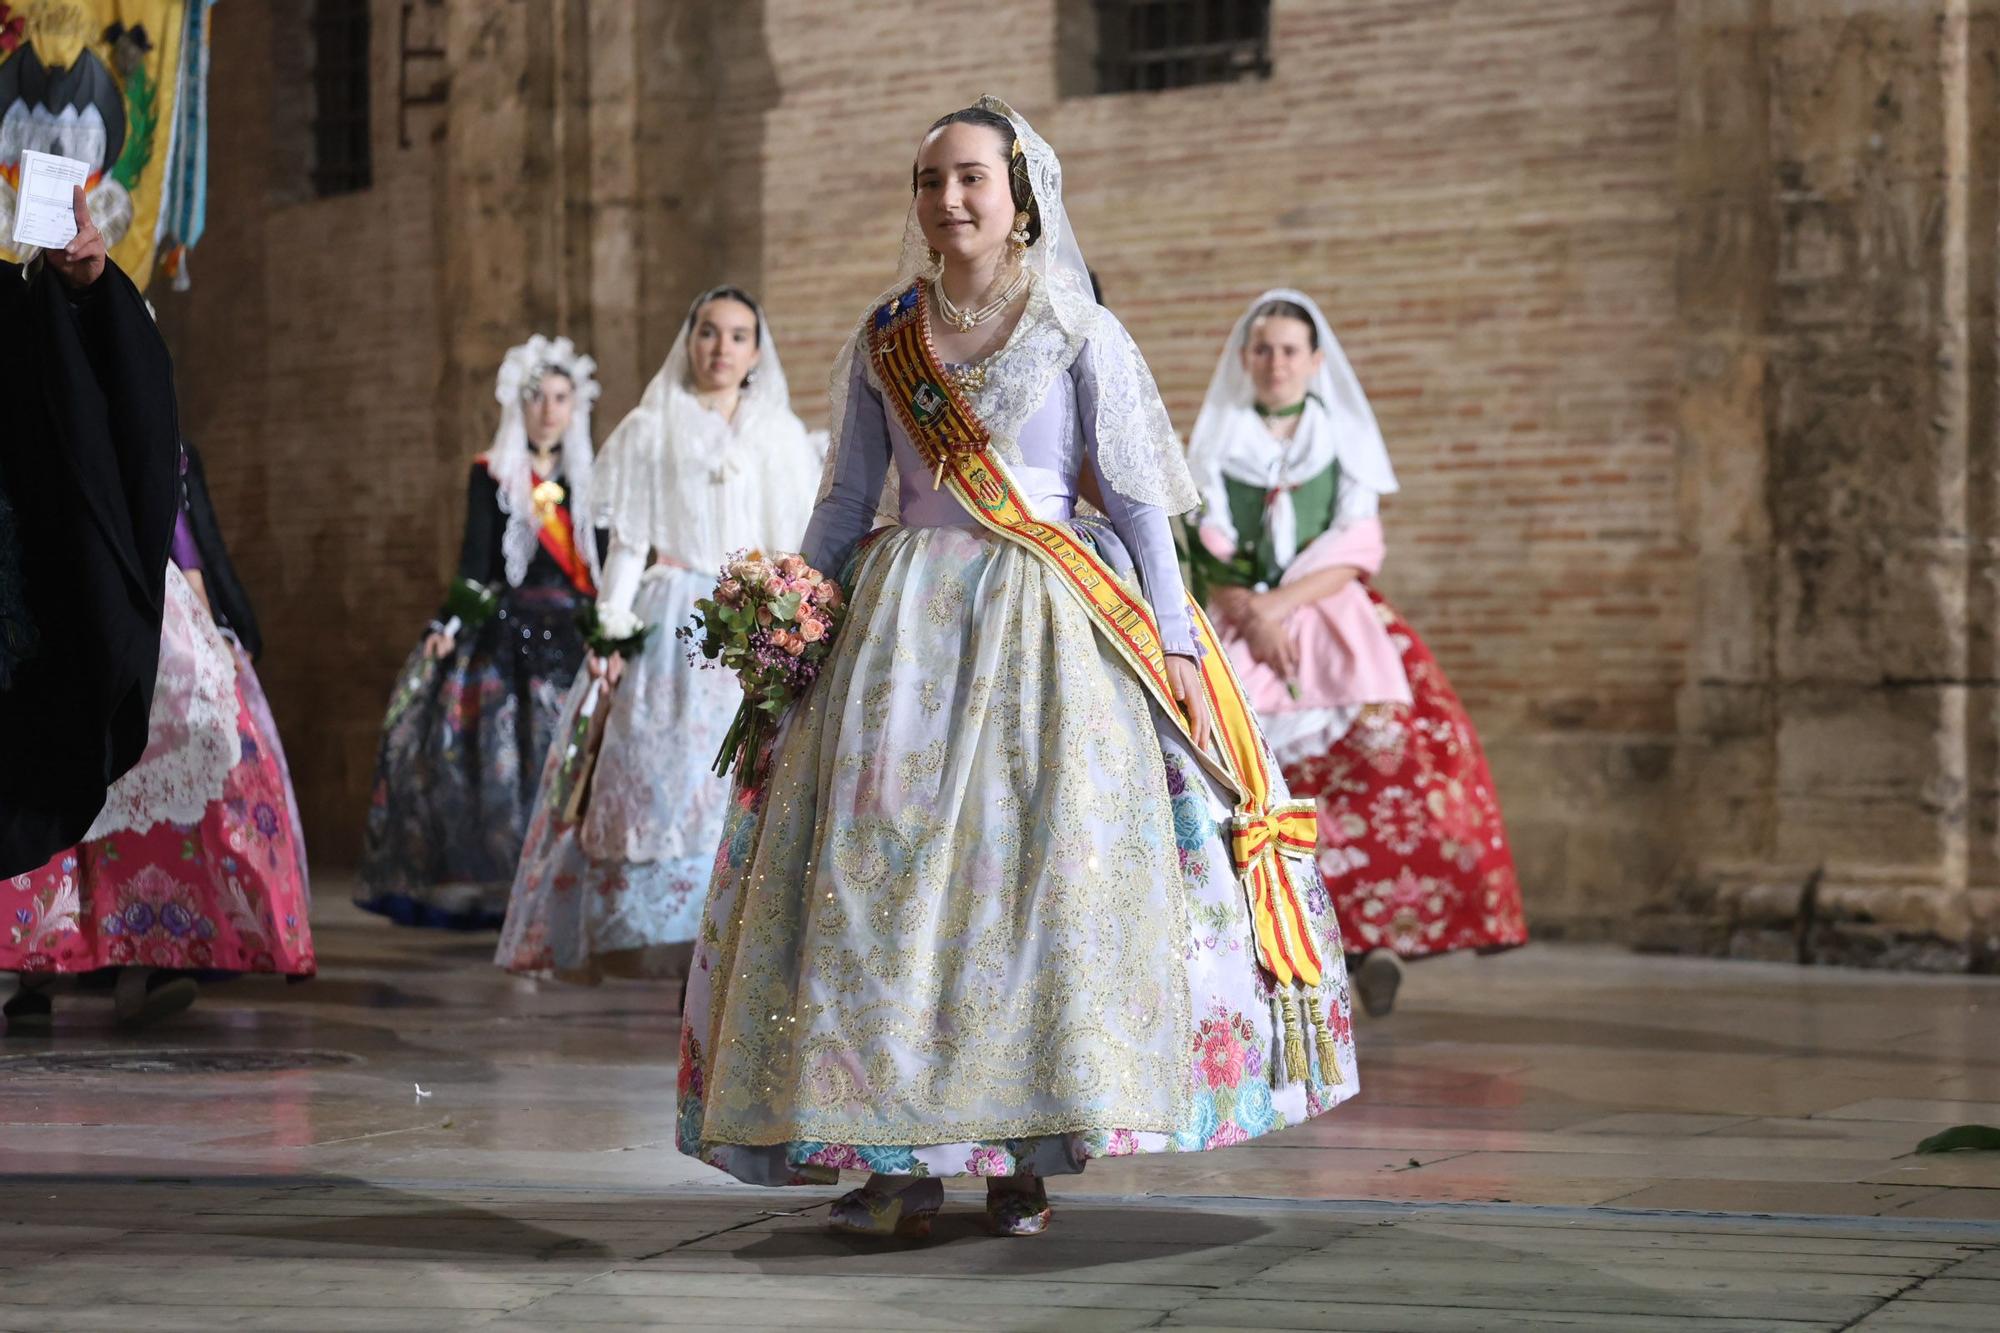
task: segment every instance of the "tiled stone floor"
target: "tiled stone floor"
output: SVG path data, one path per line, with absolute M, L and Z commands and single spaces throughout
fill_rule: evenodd
M 1606 948 L 1539 946 L 1497 959 L 1447 959 L 1412 969 L 1397 1015 L 1362 1027 L 1362 1096 L 1327 1118 L 1257 1144 L 1204 1156 L 1104 1162 L 1057 1186 L 1058 1228 L 1042 1241 L 998 1243 L 976 1229 L 977 1191 L 960 1191 L 932 1246 L 871 1248 L 822 1233 L 826 1191 L 759 1191 L 732 1185 L 671 1150 L 675 996 L 663 987 L 540 988 L 509 980 L 487 964 L 492 941 L 396 930 L 345 908 L 340 884 L 321 885 L 321 978 L 301 987 L 257 979 L 211 988 L 188 1015 L 138 1035 L 113 1029 L 103 996 L 61 997 L 53 1036 L 0 1040 L 0 1330 L 585 1328 L 604 1327 L 1091 1329 L 1234 1327 L 1378 1330 L 2000 1330 L 2000 1153 L 1917 1159 L 1910 1150 L 1938 1125 L 2000 1119 L 2000 982 L 1645 958 Z M 307 1068 L 175 1073 L 191 1054 Z

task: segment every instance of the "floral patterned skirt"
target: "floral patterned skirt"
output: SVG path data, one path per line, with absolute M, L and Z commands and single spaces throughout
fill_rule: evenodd
M 193 823 L 161 822 L 140 831 L 115 831 L 62 853 L 37 870 L 0 882 L 0 970 L 37 974 L 89 972 L 107 966 L 134 965 L 213 972 L 311 975 L 317 970 L 308 920 L 309 893 L 305 858 L 286 761 L 251 664 L 234 642 L 237 760 L 229 769 L 220 794 Z
M 567 587 L 530 587 L 504 591 L 495 617 L 461 635 L 451 656 L 433 662 L 419 645 L 406 661 L 386 715 L 359 870 L 358 905 L 406 925 L 468 930 L 493 929 L 502 925 L 539 774 L 556 728 L 564 697 L 583 662 L 586 647 L 576 619 L 580 598 Z
M 737 792 L 697 942 L 680 1054 L 678 1147 L 752 1184 L 829 1182 L 840 1168 L 942 1176 L 1078 1172 L 1091 1157 L 1231 1145 L 1319 1114 L 1356 1092 L 1346 980 L 1331 905 L 1313 876 L 1308 902 L 1330 964 L 1317 997 L 1334 1037 L 1334 1062 L 1283 1069 L 1280 1011 L 1256 961 L 1246 906 L 1222 827 L 1230 808 L 1075 604 L 1033 556 L 982 531 L 944 527 L 892 529 L 857 561 L 848 619 L 825 671 L 771 745 L 761 787 Z
M 1508 948 L 1528 941 L 1520 890 L 1488 764 L 1469 716 L 1422 639 L 1378 592 L 1367 589 L 1401 655 L 1414 697 L 1410 705 L 1369 705 L 1330 749 L 1285 766 L 1292 792 L 1317 799 L 1320 822 L 1320 866 L 1337 908 L 1342 936 L 1352 954 L 1385 947 L 1408 959 L 1456 950 Z
M 656 627 L 615 688 L 608 690 L 582 673 L 569 694 L 545 765 L 495 961 L 509 971 L 587 982 L 608 974 L 632 976 L 684 975 L 729 806 L 729 783 L 713 773 L 713 761 L 743 696 L 731 674 L 695 666 L 674 630 L 689 623 L 696 599 L 711 593 L 713 576 L 661 566 L 645 574 L 633 608 L 642 621 Z M 584 809 L 571 811 L 571 788 L 594 740 L 595 752 Z

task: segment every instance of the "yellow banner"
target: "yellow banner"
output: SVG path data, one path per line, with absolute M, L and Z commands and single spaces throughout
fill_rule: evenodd
M 187 0 L 0 0 L 0 255 L 21 260 L 10 247 L 22 148 L 81 159 L 91 167 L 85 193 L 92 218 L 104 234 L 113 259 L 142 290 L 153 268 L 179 88 Z

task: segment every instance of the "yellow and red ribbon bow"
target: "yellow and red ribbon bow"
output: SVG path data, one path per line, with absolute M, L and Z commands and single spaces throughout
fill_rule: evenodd
M 1298 984 L 1313 989 L 1321 984 L 1322 958 L 1287 857 L 1312 855 L 1316 847 L 1317 815 L 1312 801 L 1288 801 L 1262 811 L 1240 809 L 1231 820 L 1233 861 L 1249 897 L 1260 964 L 1282 985 Z

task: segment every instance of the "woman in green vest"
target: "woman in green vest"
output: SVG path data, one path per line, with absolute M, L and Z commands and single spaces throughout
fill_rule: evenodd
M 1219 362 L 1191 440 L 1190 462 L 1203 503 L 1188 542 L 1195 594 L 1209 609 L 1294 794 L 1319 803 L 1320 869 L 1333 899 L 1363 1008 L 1377 1016 L 1391 1010 L 1401 980 L 1403 960 L 1456 949 L 1512 947 L 1526 940 L 1518 886 L 1492 782 L 1473 724 L 1423 642 L 1368 583 L 1385 555 L 1378 500 L 1398 488 L 1385 443 L 1366 398 L 1318 306 L 1302 292 L 1278 288 L 1259 297 L 1239 320 Z

